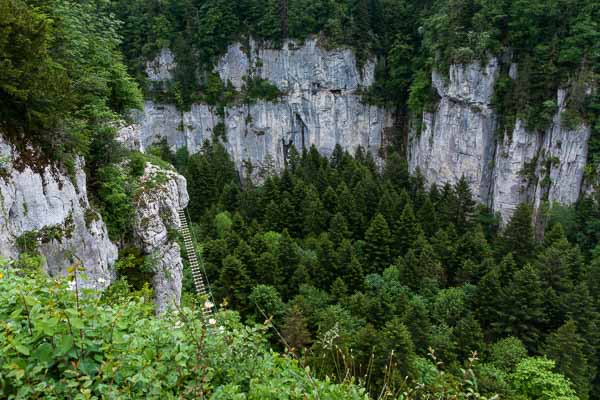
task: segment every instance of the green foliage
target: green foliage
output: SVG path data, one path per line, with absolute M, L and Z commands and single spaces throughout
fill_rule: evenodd
M 22 0 L 4 0 L 0 3 L 2 34 L 0 41 L 1 72 L 0 91 L 2 99 L 0 105 L 0 121 L 9 138 L 19 147 L 31 142 L 41 150 L 44 157 L 62 161 L 75 154 L 88 152 L 98 130 L 110 129 L 117 116 L 130 108 L 141 106 L 141 95 L 136 85 L 128 75 L 118 48 L 120 41 L 117 22 L 109 17 L 103 7 L 97 7 L 93 1 L 73 2 L 66 0 L 51 0 L 35 2 L 35 6 Z
M 40 275 L 33 278 L 21 277 L 13 271 L 0 269 L 0 318 L 3 322 L 0 338 L 0 369 L 2 380 L 0 395 L 4 398 L 24 399 L 53 397 L 57 398 L 192 397 L 265 399 L 285 397 L 296 398 L 305 392 L 316 398 L 347 399 L 367 398 L 363 391 L 349 384 L 337 385 L 316 380 L 294 361 L 271 352 L 266 345 L 264 327 L 246 327 L 239 323 L 234 313 L 228 312 L 216 316 L 219 327 L 206 328 L 198 309 L 185 308 L 157 319 L 153 315 L 153 303 L 146 297 L 126 297 L 118 304 L 108 305 L 91 293 L 68 290 L 67 281 L 51 281 Z
M 578 398 L 569 381 L 561 375 L 553 372 L 554 366 L 554 362 L 545 358 L 527 358 L 520 362 L 516 367 L 515 371 L 510 377 L 514 384 L 517 394 L 533 399 L 548 400 L 574 400 Z
M 257 100 L 263 100 L 271 102 L 276 102 L 283 94 L 276 85 L 266 80 L 259 77 L 252 77 L 250 78 L 246 78 L 245 87 L 245 94 L 246 102 L 249 103 L 255 102 Z
M 222 183 L 211 186 L 209 202 L 204 194 L 204 211 L 198 213 L 199 236 L 206 268 L 218 302 L 226 300 L 249 321 L 262 321 L 272 316 L 280 334 L 271 336 L 272 346 L 300 357 L 317 375 L 343 381 L 347 375 L 364 384 L 372 395 L 378 395 L 383 384 L 405 391 L 420 383 L 419 356 L 426 356 L 431 346 L 449 380 L 440 378 L 438 389 L 451 387 L 464 376 L 460 368 L 471 362 L 473 350 L 481 353 L 485 363 L 474 369 L 485 395 L 517 396 L 511 375 L 528 355 L 544 353 L 549 337 L 570 318 L 577 322 L 577 333 L 584 341 L 577 344 L 588 363 L 589 383 L 597 363 L 598 304 L 593 300 L 600 263 L 589 262 L 555 221 L 546 231 L 543 246 L 534 235 L 530 208 L 521 205 L 508 225 L 499 231 L 496 218 L 481 218 L 482 209 L 475 206 L 466 181 L 425 192 L 419 175 L 409 176 L 405 165 L 396 165 L 397 158 L 391 157 L 381 171 L 373 167 L 368 157 L 359 151 L 356 158 L 337 148 L 329 159 L 312 150 L 297 155 L 282 175 L 271 175 L 260 185 L 242 185 L 229 170 L 230 160 L 220 149 L 205 147 L 205 153 L 193 157 L 204 170 L 200 180 L 189 176 L 190 190 L 196 186 L 206 190 L 215 177 Z M 578 218 L 598 219 L 598 205 L 593 201 L 578 211 L 568 211 Z M 389 361 L 397 365 L 390 373 L 382 372 Z M 581 287 L 582 282 L 591 282 L 589 291 Z M 433 382 L 426 389 L 435 393 Z

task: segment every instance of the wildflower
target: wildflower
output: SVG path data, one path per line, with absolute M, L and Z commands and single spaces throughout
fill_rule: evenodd
M 208 301 L 207 300 L 204 304 L 204 307 L 208 309 L 213 308 L 214 304 L 212 302 Z
M 98 280 L 99 283 L 102 284 L 106 283 L 106 280 L 103 278 L 101 276 Z
M 1 271 L 0 273 L 0 279 L 4 278 L 3 277 L 3 273 Z
M 217 322 L 214 318 L 210 318 L 208 322 L 211 325 L 216 325 L 216 321 Z

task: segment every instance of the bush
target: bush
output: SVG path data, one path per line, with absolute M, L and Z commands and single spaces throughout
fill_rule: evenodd
M 246 101 L 251 103 L 259 99 L 271 102 L 276 102 L 283 94 L 276 85 L 266 80 L 259 77 L 253 77 L 251 78 L 246 78 Z
M 226 399 L 239 398 L 257 399 L 308 398 L 345 399 L 368 399 L 363 390 L 351 385 L 336 385 L 315 380 L 292 360 L 269 351 L 264 333 L 265 327 L 248 327 L 241 324 L 236 313 L 228 312 L 217 315 L 218 326 L 205 327 L 199 310 L 185 308 L 158 319 L 153 316 L 153 304 L 147 296 L 123 298 L 121 304 L 107 305 L 92 291 L 69 290 L 68 280 L 52 281 L 42 276 L 22 277 L 15 270 L 0 269 L 0 317 L 3 332 L 0 336 L 0 397 L 16 399 L 47 398 L 198 398 Z

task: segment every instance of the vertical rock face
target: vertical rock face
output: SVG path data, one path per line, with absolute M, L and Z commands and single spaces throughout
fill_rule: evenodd
M 192 152 L 197 152 L 204 140 L 211 139 L 216 128 L 221 122 L 225 128 L 225 145 L 241 171 L 244 160 L 259 168 L 268 156 L 279 169 L 285 164 L 286 150 L 293 143 L 298 150 L 313 145 L 326 156 L 338 144 L 351 151 L 361 146 L 377 154 L 393 124 L 391 114 L 387 110 L 361 103 L 360 92 L 374 82 L 375 62 L 369 61 L 360 69 L 352 51 L 347 49 L 325 50 L 319 47 L 316 40 L 307 40 L 303 45 L 287 40 L 281 49 L 267 49 L 250 40 L 247 48 L 238 43 L 231 46 L 215 67 L 223 82 L 230 82 L 237 90 L 243 90 L 248 77 L 265 79 L 276 85 L 283 94 L 279 102 L 255 101 L 226 107 L 224 118 L 219 117 L 214 109 L 204 104 L 194 104 L 189 112 L 180 112 L 172 105 L 148 102 L 137 123 L 120 131 L 122 140 L 134 148 L 144 149 L 164 137 L 172 148 L 186 147 Z M 420 132 L 413 131 L 409 136 L 408 156 L 411 172 L 419 168 L 429 183 L 454 184 L 463 176 L 469 181 L 476 197 L 507 220 L 520 202 L 527 201 L 539 207 L 545 202 L 574 203 L 581 193 L 592 189 L 581 188 L 587 157 L 587 144 L 590 134 L 588 125 L 567 130 L 562 123 L 561 114 L 564 109 L 565 94 L 561 89 L 557 94 L 558 110 L 550 126 L 544 132 L 529 132 L 524 121 L 517 121 L 512 132 L 497 133 L 497 116 L 492 106 L 495 84 L 500 72 L 499 60 L 493 58 L 484 64 L 477 62 L 466 65 L 451 65 L 447 76 L 433 72 L 432 83 L 441 98 L 435 112 L 423 114 Z M 166 49 L 148 67 L 148 75 L 155 81 L 171 79 L 175 61 Z M 508 75 L 514 80 L 518 73 L 518 64 L 512 63 Z
M 517 120 L 513 132 L 497 133 L 496 115 L 491 104 L 499 69 L 497 60 L 493 59 L 484 67 L 478 63 L 461 66 L 454 65 L 450 69 L 447 81 L 435 72 L 431 79 L 440 97 L 440 101 L 435 112 L 423 114 L 422 133 L 412 132 L 408 153 L 410 169 L 414 172 L 418 167 L 430 183 L 442 184 L 449 183 L 454 184 L 463 175 L 468 179 L 475 195 L 479 200 L 487 204 L 506 221 L 521 202 L 528 201 L 538 208 L 545 202 L 573 203 L 579 198 L 587 157 L 587 146 L 591 131 L 588 126 L 582 125 L 574 129 L 563 127 L 561 115 L 565 108 L 565 91 L 559 90 L 557 94 L 558 109 L 550 126 L 544 132 L 531 132 L 527 130 L 523 121 Z M 510 76 L 516 76 L 518 65 L 512 64 Z
M 537 156 L 541 150 L 542 138 L 540 134 L 532 134 L 526 131 L 522 121 L 518 121 L 511 135 L 504 135 L 502 142 L 498 144 L 494 162 L 494 172 L 493 176 L 491 205 L 494 210 L 499 212 L 504 220 L 508 219 L 518 204 L 527 201 L 532 201 L 532 184 L 535 188 L 535 178 L 537 163 Z
M 418 167 L 429 182 L 441 185 L 448 183 L 454 184 L 464 175 L 471 184 L 477 197 L 484 202 L 488 201 L 491 169 L 491 162 L 494 156 L 494 140 L 495 116 L 490 107 L 494 83 L 499 71 L 497 60 L 493 59 L 488 65 L 473 64 L 466 66 L 451 66 L 448 83 L 441 75 L 434 73 L 432 82 L 440 97 L 439 104 L 435 113 L 424 113 L 421 134 L 414 133 L 410 139 L 409 158 L 409 167 L 413 173 Z
M 194 104 L 189 112 L 180 112 L 172 105 L 146 102 L 144 113 L 133 126 L 124 128 L 121 132 L 122 140 L 142 149 L 164 138 L 174 149 L 186 146 L 192 152 L 197 152 L 203 141 L 211 138 L 218 123 L 224 123 L 226 136 L 225 144 L 240 169 L 244 160 L 260 166 L 268 155 L 275 161 L 275 167 L 282 168 L 285 161 L 285 149 L 294 144 L 297 149 L 308 148 L 314 144 L 322 154 L 330 154 L 337 143 L 353 152 L 359 145 L 377 154 L 386 131 L 393 123 L 391 116 L 383 109 L 362 103 L 359 91 L 373 84 L 375 66 L 374 61 L 369 61 L 360 69 L 353 53 L 350 49 L 326 50 L 319 47 L 316 40 L 312 39 L 301 45 L 291 41 L 286 41 L 281 49 L 266 49 L 251 40 L 249 49 L 244 49 L 240 43 L 232 45 L 218 63 L 216 70 L 224 82 L 231 82 L 236 89 L 241 90 L 248 77 L 260 77 L 276 85 L 284 95 L 276 102 L 258 101 L 226 107 L 223 122 L 212 108 L 204 104 Z M 153 77 L 170 75 L 153 73 L 171 69 L 174 63 L 164 62 L 163 53 L 151 63 Z
M 166 81 L 172 79 L 174 70 L 176 66 L 175 59 L 173 54 L 170 50 L 165 48 L 161 50 L 157 57 L 152 61 L 147 63 L 146 68 L 146 72 L 148 79 L 152 82 L 161 82 Z
M 41 172 L 26 166 L 16 168 L 16 164 L 22 165 L 24 155 L 18 153 L 0 137 L 0 255 L 10 258 L 17 258 L 24 248 L 39 252 L 45 259 L 44 269 L 52 276 L 66 275 L 69 267 L 79 261 L 85 269 L 86 278 L 80 277 L 80 284 L 85 287 L 100 289 L 106 288 L 114 279 L 113 265 L 118 255 L 116 246 L 109 240 L 106 227 L 99 214 L 91 208 L 87 198 L 86 179 L 81 159 L 76 163 L 75 176 L 70 177 L 50 166 L 45 167 Z
M 142 250 L 145 255 L 153 261 L 154 273 L 152 281 L 155 294 L 157 313 L 161 313 L 169 308 L 179 304 L 181 296 L 183 267 L 179 246 L 176 241 L 175 234 L 178 228 L 178 208 L 186 208 L 189 200 L 185 178 L 175 172 L 163 169 L 148 163 L 141 181 L 141 187 L 136 197 L 136 213 L 134 223 L 134 240 Z

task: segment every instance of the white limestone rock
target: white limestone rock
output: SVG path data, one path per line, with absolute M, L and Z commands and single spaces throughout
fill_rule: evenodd
M 18 258 L 20 251 L 17 240 L 27 233 L 45 260 L 44 268 L 50 276 L 65 276 L 69 267 L 79 261 L 85 269 L 84 276 L 78 276 L 81 287 L 104 289 L 116 278 L 113 265 L 118 256 L 117 248 L 109 239 L 106 227 L 99 214 L 91 208 L 87 197 L 86 178 L 81 158 L 76 161 L 74 181 L 63 172 L 56 169 L 49 165 L 39 171 L 27 166 L 17 166 L 22 155 L 0 138 L 0 256 L 7 258 Z M 54 231 L 52 235 L 47 234 L 50 230 Z
M 491 206 L 493 210 L 499 212 L 503 220 L 508 220 L 518 205 L 525 201 L 531 201 L 532 193 L 531 183 L 528 175 L 530 171 L 537 172 L 537 159 L 540 149 L 542 138 L 540 134 L 532 134 L 526 131 L 523 122 L 518 120 L 512 134 L 505 133 L 502 142 L 498 144 L 494 162 L 492 186 Z
M 177 230 L 179 226 L 178 209 L 187 207 L 189 200 L 185 178 L 173 171 L 160 168 L 147 162 L 144 174 L 141 179 L 141 187 L 136 196 L 136 212 L 134 222 L 134 240 L 142 250 L 144 255 L 152 259 L 154 267 L 154 272 L 152 280 L 155 295 L 156 309 L 159 314 L 179 304 L 181 296 L 183 265 L 179 247 L 174 238 L 170 237 L 169 232 Z
M 173 78 L 173 73 L 176 67 L 175 57 L 171 50 L 167 48 L 163 48 L 155 59 L 146 63 L 146 73 L 150 82 L 162 82 L 170 80 Z
M 447 183 L 454 184 L 464 175 L 470 183 L 476 198 L 488 205 L 506 221 L 521 202 L 530 202 L 539 210 L 544 202 L 571 204 L 577 201 L 582 190 L 582 182 L 587 159 L 587 149 L 590 132 L 589 126 L 582 125 L 572 130 L 563 127 L 561 115 L 565 108 L 565 90 L 559 90 L 557 94 L 558 109 L 549 128 L 542 132 L 531 132 L 527 130 L 523 121 L 517 120 L 514 129 L 498 138 L 496 121 L 497 116 L 491 104 L 495 82 L 498 76 L 498 61 L 493 59 L 483 68 L 479 62 L 463 66 L 452 65 L 447 79 L 436 72 L 432 76 L 432 82 L 440 97 L 440 101 L 434 113 L 423 113 L 422 133 L 411 132 L 408 153 L 409 165 L 412 172 L 419 168 L 428 182 L 440 185 Z M 513 63 L 510 67 L 509 76 L 516 77 L 518 73 L 518 65 Z
M 488 202 L 492 162 L 494 155 L 496 118 L 489 104 L 493 95 L 494 82 L 499 72 L 497 60 L 493 59 L 485 66 L 476 63 L 465 66 L 451 66 L 448 83 L 439 73 L 433 73 L 432 82 L 440 97 L 440 101 L 434 113 L 424 113 L 421 133 L 412 132 L 409 142 L 409 169 L 414 173 L 418 167 L 429 183 L 441 185 L 447 183 L 454 184 L 464 175 L 471 185 L 475 196 L 482 202 Z
M 377 155 L 386 131 L 393 126 L 391 114 L 384 109 L 362 103 L 359 91 L 373 84 L 375 64 L 373 60 L 368 60 L 360 70 L 353 52 L 348 49 L 326 50 L 319 47 L 315 38 L 301 44 L 287 40 L 281 49 L 264 48 L 256 42 L 250 41 L 250 49 L 245 49 L 238 43 L 230 46 L 215 68 L 224 82 L 230 81 L 239 91 L 243 86 L 245 77 L 251 74 L 270 81 L 279 87 L 285 95 L 276 103 L 260 101 L 250 104 L 234 105 L 226 108 L 224 121 L 226 136 L 225 144 L 240 171 L 244 161 L 249 161 L 259 167 L 268 155 L 274 160 L 276 168 L 283 168 L 285 159 L 285 146 L 293 143 L 298 150 L 310 147 L 313 143 L 322 154 L 330 154 L 337 143 L 352 153 L 360 145 Z M 141 150 L 164 138 L 173 149 L 186 146 L 191 153 L 197 152 L 204 141 L 212 138 L 216 126 L 221 121 L 215 110 L 204 104 L 194 104 L 190 111 L 181 113 L 173 105 L 159 104 L 149 101 L 145 105 L 144 116 L 134 125 L 121 129 L 120 136 L 123 142 L 137 141 Z

